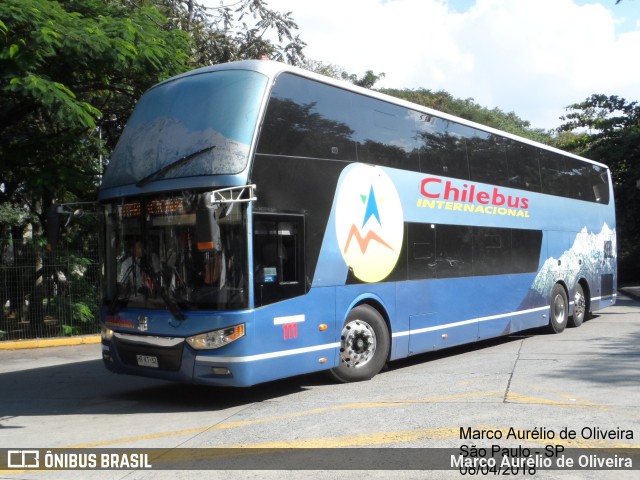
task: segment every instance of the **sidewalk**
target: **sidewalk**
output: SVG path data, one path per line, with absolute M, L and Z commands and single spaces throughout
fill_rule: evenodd
M 69 346 L 87 344 L 99 344 L 101 340 L 100 334 L 92 335 L 72 337 L 65 337 L 46 339 L 39 339 L 8 341 L 0 341 L 0 350 L 6 350 L 29 349 L 62 346 Z M 633 287 L 623 287 L 618 289 L 618 294 L 626 296 L 635 301 L 640 301 L 640 285 Z
M 623 287 L 618 289 L 618 293 L 624 295 L 625 295 L 632 299 L 636 301 L 640 301 L 640 286 L 637 286 L 633 287 Z

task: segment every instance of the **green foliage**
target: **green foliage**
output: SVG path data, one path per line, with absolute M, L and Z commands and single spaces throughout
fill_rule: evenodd
M 93 198 L 100 173 L 99 159 L 115 141 L 136 100 L 145 89 L 163 79 L 187 69 L 190 40 L 184 32 L 164 29 L 165 19 L 158 9 L 143 2 L 141 6 L 132 8 L 117 2 L 98 0 L 4 0 L 0 5 L 0 166 L 3 172 L 3 187 L 0 191 L 0 205 L 25 205 L 41 222 L 47 205 L 55 198 Z
M 302 51 L 305 44 L 294 32 L 298 28 L 290 13 L 281 13 L 269 9 L 266 0 L 245 0 L 221 2 L 219 7 L 206 7 L 193 0 L 153 0 L 153 3 L 166 13 L 170 27 L 188 32 L 194 43 L 191 59 L 192 66 L 202 66 L 246 59 L 257 59 L 265 56 L 272 59 L 296 65 L 301 63 L 304 57 Z M 276 44 L 271 40 L 274 36 L 278 38 Z
M 612 173 L 616 205 L 620 277 L 622 283 L 640 280 L 640 218 L 637 213 L 640 209 L 640 192 L 636 183 L 640 178 L 640 106 L 637 101 L 629 102 L 621 97 L 596 94 L 579 103 L 573 104 L 567 107 L 569 113 L 562 119 L 567 121 L 559 128 L 560 132 L 570 133 L 565 137 L 560 137 L 561 147 L 609 165 Z
M 367 70 L 363 76 L 359 78 L 354 74 L 346 76 L 347 77 L 343 76 L 343 79 L 347 80 L 356 85 L 365 88 L 372 89 L 377 82 L 381 79 L 385 77 L 385 73 L 383 72 L 376 74 L 371 70 Z
M 191 0 L 4 0 L 0 5 L 0 167 L 4 173 L 0 193 L 0 205 L 26 205 L 36 221 L 36 231 L 40 231 L 46 207 L 53 201 L 93 200 L 103 166 L 102 161 L 115 146 L 136 101 L 150 85 L 197 66 L 265 55 L 292 63 L 301 61 L 304 43 L 293 33 L 297 27 L 289 15 L 269 10 L 264 0 L 244 0 L 215 8 L 206 8 Z M 275 44 L 268 39 L 269 32 L 275 32 L 280 43 Z M 6 234 L 8 223 L 1 222 L 0 235 Z
M 8 203 L 2 203 L 0 206 L 0 224 L 15 227 L 26 224 L 30 217 L 30 213 L 23 208 L 17 207 Z
M 385 73 L 376 74 L 371 70 L 366 71 L 362 77 L 358 77 L 356 74 L 352 74 L 348 72 L 342 67 L 329 63 L 305 58 L 303 62 L 300 66 L 305 69 L 316 73 L 340 80 L 346 81 L 358 86 L 365 88 L 372 89 L 378 81 L 385 77 Z

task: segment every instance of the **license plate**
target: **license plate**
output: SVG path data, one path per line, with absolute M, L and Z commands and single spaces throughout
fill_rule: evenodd
M 159 367 L 158 363 L 158 359 L 156 356 L 136 355 L 137 361 L 138 366 L 145 367 L 157 368 Z

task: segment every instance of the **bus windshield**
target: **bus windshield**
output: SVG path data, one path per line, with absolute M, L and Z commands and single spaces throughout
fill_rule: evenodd
M 159 310 L 168 310 L 177 318 L 183 317 L 184 312 L 194 310 L 227 310 L 247 307 L 247 262 L 244 220 L 247 205 L 235 205 L 231 208 L 221 207 L 215 211 L 214 230 L 210 244 L 204 247 L 198 243 L 197 215 L 196 208 L 201 196 L 188 191 L 177 196 L 165 196 L 131 200 L 121 204 L 108 206 L 107 225 L 110 240 L 107 253 L 107 281 L 108 303 L 112 312 L 122 308 L 143 308 Z
M 236 174 L 244 170 L 248 162 L 251 142 L 255 131 L 261 103 L 268 79 L 260 73 L 241 70 L 203 73 L 181 77 L 152 88 L 139 101 L 114 151 L 103 180 L 102 189 L 136 183 L 140 186 L 152 180 L 187 177 L 199 175 Z

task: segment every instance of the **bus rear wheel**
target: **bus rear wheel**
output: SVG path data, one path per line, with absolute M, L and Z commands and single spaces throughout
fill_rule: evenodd
M 387 361 L 390 347 L 390 337 L 386 323 L 378 311 L 369 305 L 359 305 L 350 312 L 346 320 L 341 333 L 340 358 L 340 364 L 329 372 L 336 379 L 342 382 L 351 382 L 367 380 L 378 374 Z
M 568 321 L 568 300 L 566 292 L 561 284 L 556 284 L 553 288 L 551 296 L 550 309 L 550 316 L 548 330 L 553 333 L 561 333 L 566 328 Z
M 574 302 L 573 315 L 569 319 L 567 324 L 571 327 L 577 327 L 581 326 L 585 319 L 587 314 L 587 300 L 582 286 L 578 284 L 575 291 L 574 298 Z

